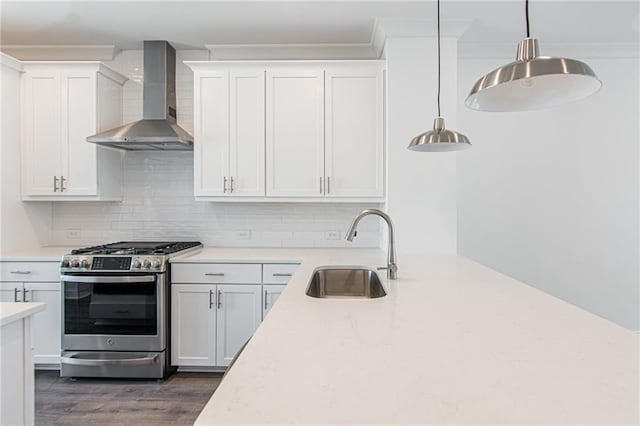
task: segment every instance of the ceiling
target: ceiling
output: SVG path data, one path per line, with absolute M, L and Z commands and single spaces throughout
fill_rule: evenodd
M 144 39 L 168 39 L 177 49 L 201 49 L 210 44 L 299 44 L 370 43 L 376 20 L 424 22 L 429 34 L 433 31 L 436 8 L 433 0 L 395 1 L 314 1 L 310 0 L 288 1 L 162 1 L 0 1 L 1 45 L 114 45 L 121 49 L 140 49 Z M 638 43 L 640 3 L 636 0 L 616 1 L 568 1 L 534 0 L 530 3 L 531 34 L 549 43 Z M 514 43 L 524 37 L 524 0 L 480 1 L 441 0 L 441 13 L 444 27 L 447 21 L 466 21 L 470 24 L 459 41 L 470 44 Z

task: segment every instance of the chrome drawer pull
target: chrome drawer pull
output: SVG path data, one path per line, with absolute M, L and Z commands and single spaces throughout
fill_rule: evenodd
M 264 309 L 267 310 L 268 306 L 268 294 L 267 290 L 264 290 Z
M 213 305 L 213 290 L 209 290 L 209 309 L 212 309 Z
M 221 290 L 218 290 L 217 293 L 217 299 L 218 297 L 217 304 L 217 308 L 220 309 L 222 305 L 222 294 Z
M 27 300 L 27 294 L 28 294 L 30 290 L 26 289 L 23 290 L 22 301 L 25 302 L 29 302 L 29 300 Z
M 219 272 L 215 273 L 204 273 L 205 276 L 223 276 L 226 274 Z
M 31 274 L 31 271 L 23 270 L 13 270 L 15 271 L 10 271 L 11 275 L 12 274 L 26 275 Z
M 292 275 L 292 273 L 273 273 L 273 276 L 276 277 L 291 277 Z
M 17 289 L 19 288 L 14 288 L 14 302 L 18 302 L 18 293 L 19 293 L 23 290 Z

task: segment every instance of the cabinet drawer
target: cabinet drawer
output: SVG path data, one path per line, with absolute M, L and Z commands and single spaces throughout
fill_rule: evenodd
M 60 280 L 60 262 L 0 262 L 0 281 L 31 282 L 55 282 Z
M 172 264 L 172 283 L 199 283 L 246 284 L 261 283 L 261 264 L 239 264 L 217 263 L 194 263 L 190 264 Z
M 298 268 L 299 264 L 263 264 L 263 283 L 268 284 L 285 284 L 288 282 L 295 271 Z

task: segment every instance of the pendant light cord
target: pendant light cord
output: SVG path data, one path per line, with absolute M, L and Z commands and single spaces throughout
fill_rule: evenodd
M 441 50 L 440 43 L 440 0 L 437 0 L 437 43 L 438 65 L 438 80 L 437 101 L 438 117 L 441 117 L 440 97 L 441 87 L 441 59 L 440 48 Z
M 530 38 L 530 30 L 529 11 L 529 0 L 525 0 L 525 7 L 526 27 L 526 37 L 529 38 Z

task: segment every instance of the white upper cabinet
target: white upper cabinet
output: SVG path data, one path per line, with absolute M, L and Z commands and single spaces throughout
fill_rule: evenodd
M 22 157 L 23 161 L 22 184 L 22 195 L 24 200 L 118 200 L 122 198 L 121 178 L 122 152 L 87 143 L 86 138 L 98 132 L 118 126 L 122 123 L 122 86 L 127 78 L 98 63 L 79 63 L 25 62 L 22 80 L 23 101 L 22 120 Z
M 194 190 L 196 197 L 260 196 L 265 196 L 264 176 L 264 72 L 264 68 L 242 67 L 236 69 L 201 67 L 195 66 L 194 71 L 194 113 L 195 142 L 194 147 Z
M 384 195 L 384 63 L 380 61 L 300 61 L 258 62 L 186 62 L 194 71 L 195 130 L 194 151 L 195 197 L 215 201 L 277 201 L 346 202 L 381 201 Z
M 384 109 L 382 68 L 369 65 L 336 65 L 325 70 L 325 193 L 327 197 L 383 197 L 384 168 L 383 115 Z
M 322 69 L 313 69 L 293 67 L 279 68 L 267 70 L 267 129 L 266 136 L 267 158 L 267 196 L 308 197 L 321 197 L 324 193 L 324 77 Z

